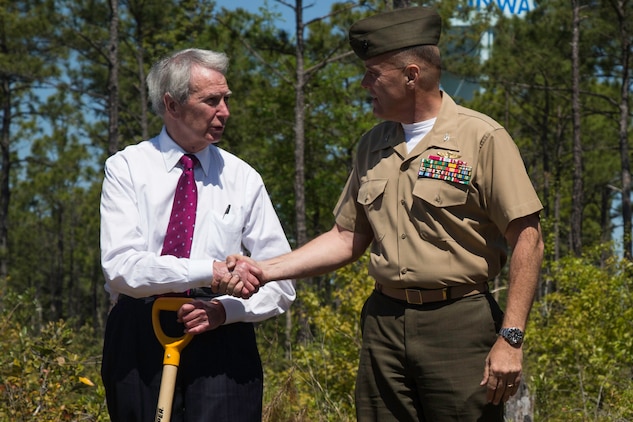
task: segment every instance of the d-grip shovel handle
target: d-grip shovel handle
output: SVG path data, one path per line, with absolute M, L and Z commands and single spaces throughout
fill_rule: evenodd
M 159 316 L 161 311 L 176 311 L 185 303 L 191 302 L 191 298 L 175 297 L 160 297 L 155 300 L 152 307 L 152 323 L 155 335 L 165 350 L 163 362 L 163 371 L 158 401 L 155 418 L 155 422 L 170 422 L 176 378 L 178 367 L 180 360 L 180 353 L 193 337 L 193 335 L 186 333 L 182 336 L 176 338 L 167 336 L 162 329 Z
M 186 333 L 179 337 L 170 337 L 165 334 L 160 323 L 159 315 L 161 311 L 177 311 L 183 304 L 191 302 L 192 299 L 184 297 L 160 297 L 154 300 L 152 311 L 152 323 L 155 335 L 161 344 L 165 349 L 165 354 L 163 364 L 166 365 L 168 364 L 177 366 L 179 365 L 180 353 L 193 337 L 191 334 Z

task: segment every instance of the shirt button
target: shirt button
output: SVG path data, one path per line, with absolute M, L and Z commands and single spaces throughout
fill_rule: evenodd
M 441 204 L 442 201 L 440 196 L 439 195 L 435 197 L 435 201 L 437 204 Z
M 400 200 L 401 205 L 405 206 L 403 205 L 405 205 L 405 200 L 403 199 Z
M 405 233 L 404 232 L 401 236 L 402 239 L 405 239 L 407 237 Z
M 404 274 L 403 275 L 407 273 L 408 269 L 405 267 L 406 268 L 402 268 L 400 272 L 402 273 L 400 274 Z

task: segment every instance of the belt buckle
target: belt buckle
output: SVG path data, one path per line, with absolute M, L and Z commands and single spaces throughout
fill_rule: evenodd
M 405 293 L 407 302 L 408 304 L 421 305 L 423 304 L 422 293 L 420 290 L 416 289 L 405 289 Z

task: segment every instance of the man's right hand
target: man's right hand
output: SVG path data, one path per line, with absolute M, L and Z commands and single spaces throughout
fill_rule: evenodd
M 222 293 L 247 299 L 257 292 L 263 283 L 262 281 L 263 273 L 255 261 L 242 255 L 232 255 L 227 258 L 225 263 L 217 261 L 213 262 L 214 274 L 214 278 L 211 286 L 213 293 Z

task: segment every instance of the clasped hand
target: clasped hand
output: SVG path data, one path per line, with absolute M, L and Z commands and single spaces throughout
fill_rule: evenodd
M 239 255 L 232 255 L 227 258 L 226 262 L 214 261 L 213 266 L 214 277 L 210 287 L 214 293 L 226 294 L 247 299 L 257 292 L 263 283 L 263 272 L 252 259 Z M 217 300 L 195 300 L 181 306 L 177 313 L 178 321 L 184 324 L 186 333 L 198 334 L 215 329 L 225 323 L 226 315 L 223 304 Z
M 247 299 L 257 292 L 264 283 L 263 278 L 263 272 L 254 260 L 248 257 L 241 255 L 232 255 L 226 258 L 226 262 L 214 261 L 213 265 L 214 275 L 211 288 L 214 293 L 218 293 L 230 295 Z

